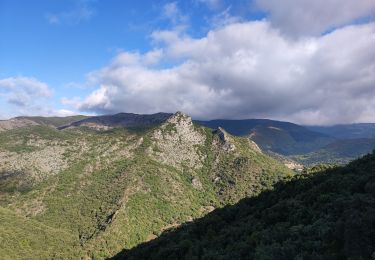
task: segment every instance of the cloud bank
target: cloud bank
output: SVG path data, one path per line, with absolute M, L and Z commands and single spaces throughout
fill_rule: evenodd
M 365 19 L 375 19 L 375 1 L 371 0 L 286 0 L 281 1 L 277 0 L 255 0 L 256 4 L 260 9 L 270 13 L 268 18 L 274 27 L 282 29 L 280 30 L 289 35 L 295 36 L 308 35 L 319 35 L 325 31 L 330 30 L 355 22 Z
M 192 38 L 185 34 L 173 31 L 157 31 L 152 34 L 153 41 L 159 45 L 152 51 L 143 54 L 125 52 L 121 53 L 107 66 L 90 74 L 91 81 L 94 77 L 99 87 L 83 100 L 65 101 L 79 110 L 100 113 L 114 113 L 122 111 L 141 113 L 153 113 L 159 111 L 171 112 L 181 110 L 199 119 L 216 118 L 244 118 L 265 117 L 291 121 L 307 124 L 326 124 L 365 121 L 375 121 L 375 23 L 370 23 L 343 27 L 323 36 L 290 38 L 266 20 L 230 24 L 210 31 L 203 38 Z M 165 68 L 165 61 L 173 63 Z

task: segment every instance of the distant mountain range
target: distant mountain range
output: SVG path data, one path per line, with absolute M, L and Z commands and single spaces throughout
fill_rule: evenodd
M 212 128 L 222 127 L 232 134 L 239 136 L 246 136 L 257 143 L 263 150 L 281 155 L 307 165 L 311 165 L 319 163 L 324 163 L 343 164 L 348 162 L 375 149 L 375 124 L 354 124 L 330 126 L 304 126 L 286 122 L 262 119 L 246 119 L 244 120 L 225 120 L 195 121 L 199 124 Z
M 375 123 L 360 123 L 356 124 L 345 124 L 329 126 L 305 126 L 306 128 L 316 132 L 322 133 L 336 138 L 339 139 L 344 139 L 367 138 L 374 138 L 375 136 Z
M 327 126 L 305 126 L 292 123 L 265 119 L 223 120 L 218 120 L 201 121 L 196 119 L 194 123 L 214 129 L 221 127 L 231 134 L 237 136 L 243 136 L 247 137 L 253 141 L 264 151 L 277 158 L 283 157 L 288 160 L 293 160 L 306 165 L 310 165 L 322 163 L 344 164 L 360 156 L 370 152 L 375 148 L 375 124 L 368 123 Z M 114 115 L 93 116 L 89 117 L 85 116 L 59 117 L 18 117 L 10 120 L 0 121 L 0 131 L 19 127 L 35 125 L 49 125 L 57 128 L 61 130 L 69 128 L 86 127 L 103 130 L 121 127 L 135 130 L 155 126 L 167 120 L 173 114 L 167 113 L 160 113 L 145 115 L 141 115 L 130 113 L 119 113 Z
M 174 114 L 168 113 L 158 113 L 154 114 L 142 115 L 130 113 L 117 113 L 119 114 L 111 115 L 96 116 L 80 119 L 82 120 L 75 121 L 59 127 L 59 129 L 62 129 L 74 127 L 90 127 L 100 129 L 105 129 L 117 127 L 124 127 L 129 128 L 136 127 L 148 127 L 159 124 L 166 121 L 170 117 Z
M 247 136 L 258 144 L 263 150 L 267 151 L 269 150 L 284 155 L 293 155 L 311 152 L 324 146 L 335 140 L 333 137 L 320 133 L 312 131 L 302 126 L 293 123 L 262 119 L 246 119 L 244 120 L 222 120 L 200 121 L 195 121 L 199 124 L 212 128 L 222 127 L 232 134 L 239 136 Z

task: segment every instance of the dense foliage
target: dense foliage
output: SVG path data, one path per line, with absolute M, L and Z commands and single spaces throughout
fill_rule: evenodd
M 120 253 L 114 258 L 137 259 L 369 259 L 375 256 L 375 152 L 343 167 L 338 167 L 317 172 L 319 167 L 295 176 L 292 181 L 281 183 L 276 186 L 274 190 L 265 192 L 257 197 L 244 199 L 237 204 L 219 209 L 196 221 L 186 224 L 179 228 L 166 232 L 157 239 L 141 245 L 131 250 Z

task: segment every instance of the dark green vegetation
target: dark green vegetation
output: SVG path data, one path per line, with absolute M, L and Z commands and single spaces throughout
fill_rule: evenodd
M 287 182 L 281 182 L 271 191 L 265 191 L 256 197 L 243 199 L 237 204 L 218 209 L 199 219 L 175 229 L 164 232 L 158 239 L 142 244 L 131 250 L 125 250 L 114 258 L 125 259 L 373 259 L 375 255 L 375 152 L 344 166 L 321 171 L 322 167 L 318 167 L 302 174 L 296 176 Z
M 193 125 L 190 118 L 179 112 L 162 123 L 155 124 L 160 115 L 155 119 L 147 118 L 139 124 L 134 124 L 129 127 L 103 129 L 96 123 L 59 130 L 41 122 L 31 125 L 11 125 L 12 129 L 0 131 L 0 217 L 1 221 L 0 236 L 0 257 L 14 259 L 27 256 L 27 259 L 71 258 L 88 257 L 99 259 L 115 255 L 124 248 L 128 249 L 159 236 L 163 231 L 203 216 L 216 208 L 235 203 L 245 197 L 251 197 L 273 188 L 274 184 L 290 177 L 294 174 L 275 160 L 262 153 L 246 138 L 234 137 L 224 132 L 214 132 L 210 129 Z
M 345 164 L 352 160 L 372 151 L 375 147 L 375 124 L 359 124 L 328 126 L 300 126 L 292 123 L 260 119 L 252 119 L 248 120 L 226 120 L 196 121 L 200 124 L 213 128 L 221 126 L 231 133 L 238 136 L 246 136 L 257 143 L 263 151 L 268 152 L 276 157 L 284 157 L 291 159 L 308 166 L 322 163 L 337 164 Z

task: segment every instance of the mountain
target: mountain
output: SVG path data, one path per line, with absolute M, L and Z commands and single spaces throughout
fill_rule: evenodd
M 76 116 L 58 117 L 43 117 L 39 116 L 29 117 L 17 117 L 14 119 L 23 120 L 29 120 L 34 122 L 39 125 L 45 125 L 55 127 L 60 127 L 64 125 L 70 124 L 77 121 L 90 118 L 89 116 L 79 115 L 74 115 Z
M 309 153 L 293 156 L 291 158 L 306 165 L 313 165 L 318 164 L 322 162 L 332 164 L 346 164 L 353 160 L 370 152 L 375 149 L 375 138 L 356 138 L 354 139 L 343 139 L 337 140 L 315 151 Z
M 278 184 L 274 190 L 264 192 L 256 197 L 244 199 L 234 205 L 215 210 L 202 218 L 173 229 L 166 231 L 157 239 L 140 245 L 130 250 L 124 250 L 112 259 L 373 259 L 375 255 L 375 227 L 374 223 L 375 205 L 375 152 L 351 163 L 344 167 L 339 167 L 320 172 L 311 172 L 297 175 L 290 181 Z
M 278 182 L 295 174 L 280 163 L 260 151 L 257 145 L 247 138 L 233 136 L 221 127 L 214 130 L 194 124 L 189 116 L 179 112 L 172 115 L 165 114 L 145 115 L 122 114 L 102 117 L 93 117 L 72 122 L 62 128 L 40 123 L 25 125 L 0 132 L 0 219 L 4 221 L 0 230 L 0 255 L 5 258 L 15 259 L 68 258 L 90 258 L 101 259 L 115 255 L 124 248 L 128 249 L 159 236 L 163 231 L 204 216 L 216 208 L 237 203 L 241 198 L 254 196 L 272 188 Z
M 335 164 L 345 164 L 372 151 L 375 147 L 375 124 L 360 124 L 325 126 L 302 126 L 291 123 L 264 119 L 247 119 L 245 120 L 227 120 L 195 121 L 199 124 L 213 128 L 222 127 L 232 134 L 239 136 L 247 136 L 256 143 L 265 152 L 286 164 L 297 165 L 299 169 L 298 163 L 308 166 L 324 163 Z
M 270 151 L 284 155 L 293 155 L 311 152 L 323 147 L 336 139 L 324 134 L 312 131 L 302 126 L 291 123 L 264 119 L 246 119 L 244 120 L 223 120 L 201 121 L 195 121 L 199 124 L 212 128 L 222 127 L 232 134 L 239 136 L 247 136 L 254 141 L 265 151 Z
M 59 127 L 59 129 L 62 129 L 76 127 L 80 127 L 84 126 L 99 129 L 107 129 L 119 127 L 125 127 L 129 128 L 136 127 L 147 127 L 154 126 L 166 121 L 166 120 L 173 115 L 169 113 L 159 113 L 146 115 L 142 115 L 130 113 L 119 113 L 114 115 L 110 115 L 96 116 L 87 118 L 64 125 Z
M 228 120 L 194 121 L 194 123 L 215 129 L 221 127 L 230 133 L 237 136 L 247 136 L 253 141 L 266 153 L 291 168 L 300 170 L 303 166 L 301 164 L 308 166 L 324 163 L 337 164 L 344 164 L 365 154 L 372 151 L 374 142 L 372 137 L 353 138 L 356 136 L 372 136 L 372 124 L 339 125 L 331 127 L 306 127 L 287 122 L 276 121 L 265 119 L 247 119 L 245 120 Z M 83 127 L 98 130 L 108 130 L 118 128 L 125 128 L 129 131 L 139 132 L 156 126 L 166 121 L 173 114 L 167 113 L 159 113 L 147 115 L 141 115 L 130 113 L 121 113 L 113 115 L 95 116 L 90 117 L 84 116 L 58 117 L 19 117 L 8 120 L 0 121 L 0 132 L 12 129 L 33 126 L 50 126 L 62 130 Z M 323 131 L 333 135 L 332 137 L 318 131 Z M 343 136 L 351 138 L 339 139 Z
M 31 126 L 44 125 L 54 127 L 59 127 L 65 125 L 70 124 L 75 121 L 78 121 L 89 117 L 86 116 L 78 115 L 77 116 L 59 117 L 41 117 L 37 116 L 33 117 L 17 117 L 7 120 L 0 120 L 0 132 L 14 129 L 19 128 Z
M 310 129 L 310 130 L 328 135 L 332 136 L 339 139 L 349 139 L 370 138 L 375 137 L 375 123 L 360 123 L 356 124 L 345 124 L 329 126 L 306 126 L 306 128 Z
M 10 130 L 17 128 L 25 127 L 30 126 L 37 125 L 39 124 L 31 120 L 24 118 L 25 119 L 16 118 L 12 118 L 14 119 L 6 120 L 0 120 L 0 132 Z

